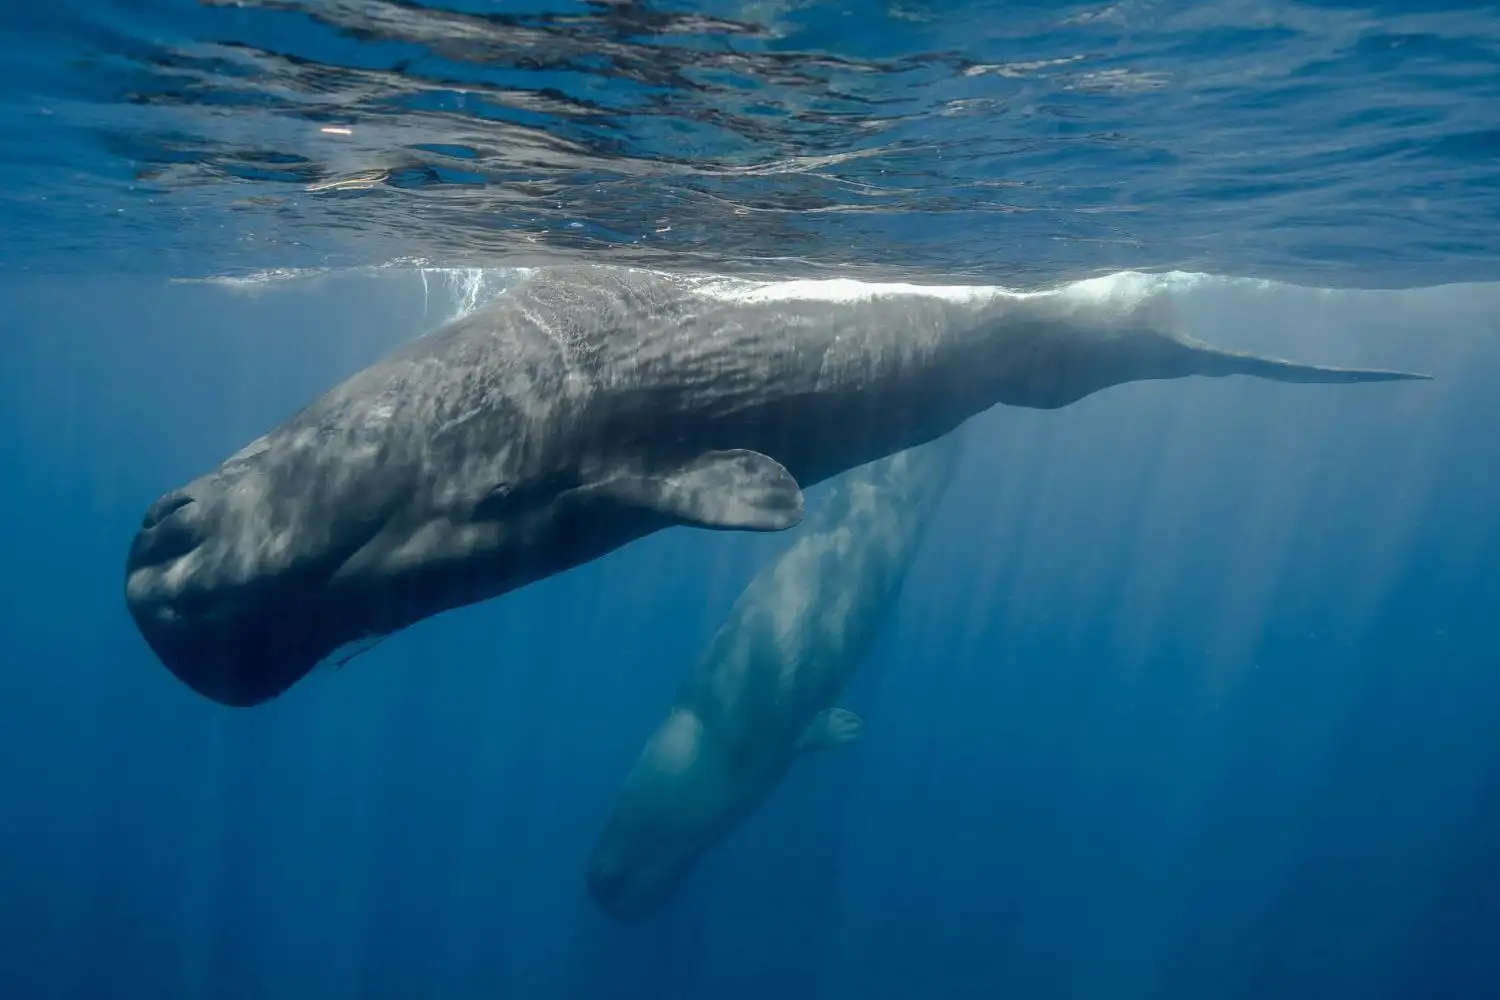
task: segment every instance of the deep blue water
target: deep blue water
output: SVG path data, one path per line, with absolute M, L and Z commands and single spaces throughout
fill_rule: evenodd
M 1215 3 L 1017 4 L 643 4 L 93 3 L 6 8 L 0 65 L 0 525 L 0 998 L 38 998 L 899 998 L 1494 998 L 1500 991 L 1500 665 L 1493 636 L 1500 605 L 1500 184 L 1500 17 L 1492 4 Z M 1310 361 L 1426 370 L 1430 384 L 1336 387 L 1203 379 L 1120 386 L 1055 412 L 997 409 L 973 421 L 963 465 L 871 658 L 843 701 L 867 720 L 859 746 L 801 762 L 771 800 L 702 865 L 663 914 L 636 926 L 613 923 L 584 894 L 583 865 L 623 776 L 688 666 L 778 538 L 674 529 L 510 596 L 424 622 L 257 709 L 226 710 L 191 693 L 152 658 L 122 606 L 122 561 L 145 504 L 282 420 L 311 397 L 505 280 L 453 268 L 578 257 L 778 276 L 843 275 L 1035 285 L 1127 269 L 1195 272 L 1165 279 L 1199 337 Z

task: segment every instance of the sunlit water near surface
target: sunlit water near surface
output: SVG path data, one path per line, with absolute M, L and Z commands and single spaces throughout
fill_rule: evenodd
M 3 1000 L 663 1000 L 1330 1000 L 1494 1000 L 1500 980 L 1500 573 L 1500 7 L 1491 3 L 936 3 L 492 3 L 80 1 L 5 5 L 0 14 L 0 990 Z M 866 720 L 860 744 L 801 763 L 656 918 L 629 927 L 607 919 L 584 893 L 584 864 L 631 762 L 736 596 L 788 537 L 671 529 L 555 579 L 413 626 L 255 710 L 227 711 L 191 693 L 151 656 L 122 606 L 124 551 L 151 499 L 207 469 L 396 346 L 505 292 L 519 267 L 573 259 L 702 272 L 732 295 L 863 294 L 871 281 L 1034 289 L 1081 280 L 1069 294 L 1120 298 L 1165 291 L 1199 338 L 1308 362 L 1428 371 L 1433 382 L 1340 387 L 1197 379 L 1118 386 L 1051 413 L 999 407 L 970 422 L 964 458 L 883 631 L 842 702 Z

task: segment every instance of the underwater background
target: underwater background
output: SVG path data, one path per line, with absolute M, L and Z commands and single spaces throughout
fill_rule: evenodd
M 1492 998 L 1500 992 L 1500 663 L 1497 658 L 1500 473 L 1500 11 L 1481 3 L 704 3 L 88 2 L 6 8 L 0 74 L 0 718 L 0 998 L 994 998 Z M 805 760 L 655 918 L 625 926 L 603 916 L 583 891 L 586 857 L 635 754 L 742 587 L 787 538 L 673 529 L 524 590 L 421 623 L 255 709 L 229 710 L 193 694 L 154 659 L 124 612 L 123 558 L 146 502 L 214 464 L 356 369 L 506 288 L 509 266 L 581 259 L 748 275 L 1039 286 L 1089 279 L 1107 288 L 1165 287 L 1201 339 L 1311 362 L 1423 370 L 1432 383 L 1344 387 L 1201 379 L 1121 385 L 1054 412 L 997 407 L 971 422 L 963 461 L 872 655 L 842 701 L 866 720 L 858 746 Z

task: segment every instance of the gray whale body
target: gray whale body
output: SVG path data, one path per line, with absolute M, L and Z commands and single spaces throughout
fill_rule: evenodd
M 796 533 L 792 544 L 754 576 L 683 682 L 671 707 L 632 766 L 587 864 L 586 885 L 591 896 L 610 916 L 627 921 L 643 918 L 663 906 L 705 854 L 723 840 L 769 795 L 803 754 L 845 745 L 856 740 L 863 725 L 856 715 L 833 705 L 866 656 L 899 593 L 926 528 L 949 483 L 961 449 L 963 429 L 844 474 Z
M 1316 367 L 1213 348 L 1179 333 L 1159 298 L 1128 308 L 1059 293 L 957 300 L 937 295 L 883 292 L 850 302 L 789 298 L 750 302 L 712 293 L 686 279 L 616 267 L 582 265 L 539 270 L 481 309 L 421 337 L 338 385 L 214 469 L 151 503 L 127 554 L 126 605 L 149 647 L 182 682 L 214 701 L 243 707 L 272 699 L 347 644 L 386 635 L 441 612 L 496 596 L 603 556 L 632 541 L 675 524 L 725 530 L 783 531 L 802 518 L 802 487 L 941 436 L 995 404 L 1056 409 L 1110 386 L 1146 379 L 1242 375 L 1287 382 L 1352 383 L 1426 377 L 1397 372 Z

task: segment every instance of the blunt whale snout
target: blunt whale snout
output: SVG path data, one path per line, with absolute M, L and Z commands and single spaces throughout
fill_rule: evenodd
M 596 851 L 589 864 L 585 876 L 586 890 L 597 905 L 613 918 L 625 922 L 636 921 L 649 916 L 665 905 L 672 897 L 697 859 L 689 854 L 676 864 L 677 858 L 659 865 L 643 864 L 639 858 L 632 864 L 601 851 Z
M 130 607 L 141 635 L 161 663 L 182 683 L 203 697 L 229 707 L 247 707 L 260 704 L 282 693 L 314 666 L 292 643 L 285 642 L 285 634 L 271 629 L 247 627 L 242 621 L 215 622 L 197 617 L 184 617 L 169 605 L 142 606 L 132 601 Z
M 189 688 L 214 701 L 231 706 L 251 706 L 275 697 L 307 673 L 331 648 L 319 603 L 307 599 L 311 593 L 265 572 L 265 566 L 244 565 L 236 556 L 255 549 L 250 536 L 211 478 L 205 478 L 161 496 L 147 507 L 128 551 L 125 570 L 125 604 L 143 639 L 163 665 Z
M 145 567 L 127 576 L 126 605 L 141 635 L 158 660 L 183 684 L 208 699 L 230 707 L 250 707 L 279 695 L 311 670 L 325 654 L 316 614 L 293 606 L 274 607 L 263 601 L 247 600 L 242 603 L 207 600 L 201 593 L 175 592 L 161 584 L 159 567 Z

